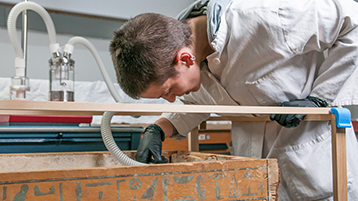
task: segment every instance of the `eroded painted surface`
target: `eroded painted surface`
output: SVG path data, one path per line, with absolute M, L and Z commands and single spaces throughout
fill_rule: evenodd
M 266 165 L 261 167 L 205 170 L 187 171 L 165 171 L 158 173 L 134 174 L 121 174 L 101 176 L 83 177 L 72 177 L 30 180 L 4 181 L 0 180 L 0 201 L 20 201 L 43 200 L 57 200 L 61 201 L 74 200 L 80 201 L 89 200 L 138 201 L 142 200 L 159 201 L 197 201 L 204 200 L 208 201 L 215 200 L 268 200 L 268 190 L 267 181 L 268 169 Z

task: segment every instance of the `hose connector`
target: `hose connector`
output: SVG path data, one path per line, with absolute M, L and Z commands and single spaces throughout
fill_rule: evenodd
M 10 94 L 10 99 L 25 99 L 25 97 L 26 91 L 30 91 L 29 80 L 30 79 L 25 76 L 25 60 L 22 58 L 16 57 L 15 60 L 15 77 L 14 75 L 11 79 Z

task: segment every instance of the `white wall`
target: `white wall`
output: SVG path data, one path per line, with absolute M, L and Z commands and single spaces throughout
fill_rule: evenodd
M 74 12 L 105 16 L 119 18 L 128 18 L 144 12 L 155 12 L 165 14 L 174 17 L 184 8 L 195 0 L 129 0 L 107 0 L 103 1 L 93 0 L 89 1 L 69 0 L 53 1 L 55 0 L 33 0 L 46 8 L 58 10 L 65 10 L 70 12 Z M 27 75 L 30 79 L 48 79 L 48 61 L 51 56 L 49 48 L 49 40 L 46 32 L 36 31 L 29 30 L 28 39 L 28 57 L 27 61 L 28 65 Z M 75 61 L 75 81 L 92 81 L 103 80 L 97 65 L 93 57 L 87 49 L 80 45 L 76 45 L 72 57 Z M 0 77 L 11 77 L 15 75 L 14 64 L 15 54 L 6 29 L 5 27 L 0 27 L 0 58 L 1 62 L 0 67 Z M 94 38 L 85 37 L 95 46 L 103 61 L 113 81 L 116 82 L 115 74 L 110 56 L 108 50 L 110 39 Z M 62 47 L 74 35 L 61 34 L 57 34 L 57 40 Z M 15 3 L 20 2 L 20 0 L 2 0 L 0 3 Z M 20 30 L 19 37 L 20 39 Z
M 48 59 L 52 56 L 49 47 L 49 41 L 47 33 L 41 32 L 29 31 L 28 42 L 28 55 L 27 76 L 31 79 L 48 79 L 49 75 Z M 90 81 L 103 80 L 96 62 L 94 58 L 88 50 L 83 45 L 76 45 L 72 57 L 75 61 L 75 80 Z M 1 69 L 0 77 L 11 77 L 15 75 L 14 63 L 15 55 L 13 47 L 9 40 L 6 28 L 0 28 L 0 49 Z M 100 55 L 113 82 L 115 82 L 115 74 L 109 53 L 108 48 L 110 41 L 106 39 L 92 38 L 86 38 L 93 44 Z M 57 42 L 63 47 L 72 36 L 70 35 L 57 35 Z
M 141 13 L 148 12 L 154 12 L 163 14 L 171 17 L 175 17 L 181 10 L 196 0 L 102 0 L 62 0 L 58 1 L 52 0 L 30 0 L 37 3 L 48 9 L 86 14 L 118 18 L 127 19 Z M 16 4 L 22 0 L 1 0 L 0 2 Z

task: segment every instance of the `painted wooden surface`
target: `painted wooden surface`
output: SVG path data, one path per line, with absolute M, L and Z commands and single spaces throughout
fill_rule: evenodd
M 277 200 L 277 190 L 279 183 L 279 172 L 276 159 L 257 159 L 191 152 L 181 152 L 173 151 L 164 154 L 171 159 L 171 163 L 139 166 L 125 166 L 81 167 L 69 169 L 65 166 L 71 165 L 71 157 L 74 164 L 80 158 L 86 165 L 89 160 L 100 160 L 92 164 L 99 166 L 104 164 L 103 158 L 112 159 L 107 152 L 84 153 L 18 154 L 0 155 L 0 160 L 9 163 L 9 160 L 16 160 L 16 166 L 8 171 L 0 173 L 0 199 L 17 201 L 48 200 L 57 200 L 61 201 L 74 200 L 103 200 L 124 201 L 145 200 L 166 201 L 231 200 Z M 63 164 L 62 169 L 46 168 L 49 163 Z M 126 155 L 133 156 L 133 152 L 128 152 Z M 41 170 L 36 170 L 35 164 L 37 164 Z

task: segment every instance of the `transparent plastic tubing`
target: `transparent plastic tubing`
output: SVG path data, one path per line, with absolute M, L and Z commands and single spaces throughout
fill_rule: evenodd
M 122 165 L 128 166 L 145 165 L 144 163 L 141 163 L 134 160 L 125 155 L 119 148 L 116 143 L 113 137 L 111 130 L 111 125 L 110 127 L 111 120 L 115 112 L 105 112 L 102 117 L 101 124 L 101 130 L 102 138 L 107 149 Z M 83 37 L 76 36 L 71 38 L 65 46 L 64 51 L 66 53 L 72 54 L 73 49 L 75 44 L 81 44 L 88 48 L 94 57 L 100 69 L 102 75 L 104 79 L 109 90 L 116 102 L 122 102 L 120 97 L 118 93 L 115 89 L 113 83 L 110 78 L 107 72 L 102 60 L 99 55 L 92 43 Z

